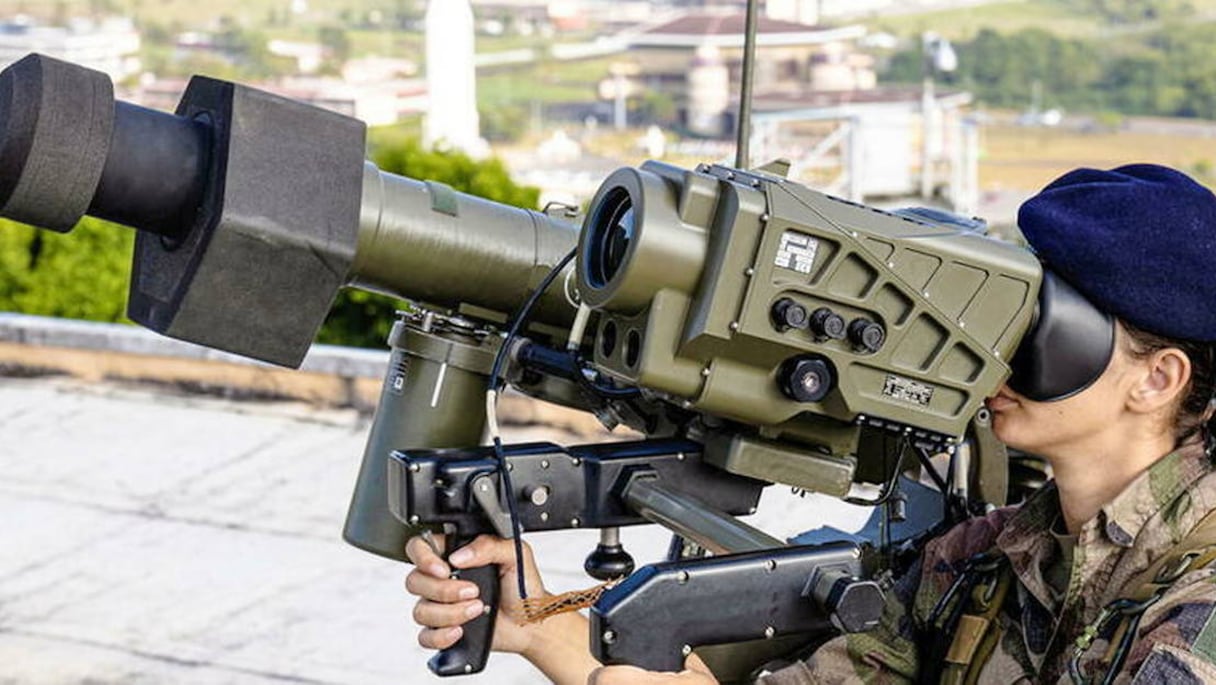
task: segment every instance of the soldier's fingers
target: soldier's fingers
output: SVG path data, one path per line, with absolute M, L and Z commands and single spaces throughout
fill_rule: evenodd
M 456 643 L 463 636 L 463 630 L 459 627 L 452 628 L 437 628 L 439 629 L 428 628 L 421 630 L 418 635 L 418 642 L 420 646 L 429 649 L 445 649 Z
M 413 618 L 416 623 L 422 626 L 432 628 L 448 628 L 462 625 L 472 619 L 482 615 L 485 611 L 486 607 L 480 600 L 474 600 L 450 604 L 434 602 L 427 600 L 419 600 L 416 604 L 413 611 Z
M 685 664 L 686 671 L 701 674 L 713 678 L 712 672 L 702 659 L 694 653 L 689 655 L 686 659 Z
M 718 681 L 707 671 L 687 670 L 677 673 L 648 671 L 630 666 L 608 666 L 595 669 L 589 676 L 588 685 L 716 685 Z M 705 665 L 698 660 L 698 665 Z M 686 662 L 686 667 L 693 665 Z
M 500 565 L 506 569 L 514 568 L 515 564 L 514 547 L 512 541 L 489 535 L 480 535 L 469 544 L 453 552 L 448 561 L 457 568 L 471 568 L 494 564 Z M 530 551 L 525 543 L 525 558 L 531 560 Z
M 407 542 L 405 551 L 408 559 L 420 569 L 429 574 L 436 577 L 445 578 L 450 575 L 449 567 L 435 552 L 422 536 L 414 536 Z M 443 536 L 433 536 L 437 541 L 441 541 Z
M 479 592 L 478 587 L 473 583 L 466 581 L 438 578 L 416 569 L 408 574 L 405 579 L 405 588 L 408 592 L 421 598 L 443 603 L 452 603 L 476 598 Z

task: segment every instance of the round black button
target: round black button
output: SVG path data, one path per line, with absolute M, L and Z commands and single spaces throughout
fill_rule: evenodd
M 830 363 L 825 358 L 814 356 L 792 358 L 784 363 L 779 371 L 778 378 L 781 389 L 786 396 L 798 402 L 820 402 L 835 387 L 835 374 Z
M 852 321 L 848 327 L 848 337 L 853 344 L 866 351 L 872 353 L 879 351 L 885 341 L 885 329 L 879 324 L 864 318 L 859 318 Z
M 846 323 L 843 317 L 826 307 L 821 307 L 811 313 L 809 326 L 811 331 L 818 337 L 822 337 L 837 340 L 845 338 L 846 334 Z
M 771 310 L 771 317 L 777 330 L 783 331 L 791 329 L 805 329 L 808 324 L 808 313 L 805 307 L 790 298 L 780 298 L 773 306 Z

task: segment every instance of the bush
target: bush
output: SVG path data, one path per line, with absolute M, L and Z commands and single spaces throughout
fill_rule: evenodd
M 70 234 L 64 235 L 0 219 L 0 309 L 40 315 L 110 322 L 126 321 L 125 307 L 135 231 L 87 217 Z

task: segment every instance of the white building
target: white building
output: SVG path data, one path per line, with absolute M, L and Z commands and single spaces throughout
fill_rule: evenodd
M 83 20 L 73 20 L 65 27 L 40 26 L 19 17 L 0 24 L 0 67 L 4 67 L 34 52 L 71 62 L 106 73 L 114 80 L 120 81 L 138 73 L 141 68 L 138 54 L 140 47 L 140 36 L 130 19 L 109 19 L 98 22 Z

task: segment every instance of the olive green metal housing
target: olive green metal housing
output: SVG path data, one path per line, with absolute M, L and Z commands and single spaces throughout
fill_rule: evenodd
M 790 437 L 840 454 L 850 446 L 824 430 L 823 417 L 848 424 L 860 423 L 935 433 L 947 439 L 960 438 L 978 410 L 1009 373 L 1008 362 L 1034 315 L 1042 267 L 1028 251 L 968 230 L 926 222 L 847 202 L 777 177 L 714 166 L 691 171 L 649 161 L 638 169 L 622 169 L 608 178 L 593 201 L 580 240 L 577 281 L 584 300 L 601 312 L 594 356 L 595 365 L 623 383 L 650 388 L 692 409 L 758 427 L 767 438 Z M 806 328 L 782 328 L 769 314 L 780 300 L 792 301 L 811 313 L 825 308 L 851 324 L 859 320 L 880 326 L 885 338 L 874 351 L 855 339 L 831 337 Z M 803 355 L 821 359 L 835 372 L 830 392 L 819 402 L 799 402 L 781 391 L 779 377 L 783 362 Z

